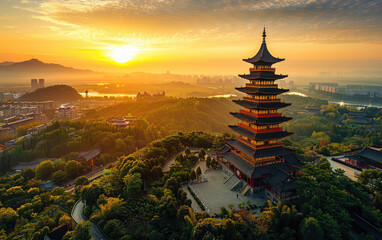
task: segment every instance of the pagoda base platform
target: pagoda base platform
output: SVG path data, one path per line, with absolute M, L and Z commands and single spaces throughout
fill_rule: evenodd
M 244 159 L 229 145 L 225 145 L 217 154 L 217 159 L 225 172 L 236 177 L 246 183 L 251 190 L 249 192 L 259 193 L 264 192 L 265 196 L 273 202 L 284 201 L 297 197 L 296 190 L 296 185 L 294 181 L 294 176 L 302 164 L 295 156 L 293 152 L 289 152 L 288 154 L 281 156 L 277 156 L 278 162 L 260 166 L 254 166 Z M 246 188 L 241 188 L 242 190 Z

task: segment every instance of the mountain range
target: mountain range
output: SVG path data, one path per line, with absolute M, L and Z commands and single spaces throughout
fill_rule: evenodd
M 0 63 L 0 79 L 4 81 L 8 80 L 11 81 L 20 80 L 24 80 L 32 78 L 53 78 L 57 80 L 62 79 L 77 79 L 97 76 L 99 73 L 89 70 L 82 70 L 64 66 L 59 64 L 49 63 L 45 63 L 37 59 L 31 59 L 26 61 L 20 62 L 4 62 Z

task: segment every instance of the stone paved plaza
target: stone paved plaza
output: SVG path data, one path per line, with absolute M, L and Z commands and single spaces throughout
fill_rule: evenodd
M 207 207 L 211 215 L 220 213 L 220 208 L 223 206 L 227 208 L 229 204 L 234 204 L 236 209 L 238 209 L 238 204 L 250 200 L 254 205 L 261 206 L 267 202 L 264 196 L 259 194 L 254 194 L 250 196 L 244 196 L 238 192 L 231 191 L 231 188 L 240 180 L 233 176 L 227 181 L 228 177 L 224 173 L 222 170 L 211 170 L 204 173 L 205 166 L 205 162 L 201 161 L 198 165 L 202 168 L 204 174 L 203 175 L 207 180 L 207 182 L 191 184 L 190 185 L 194 192 L 198 195 L 200 199 Z M 260 209 L 255 209 L 256 213 L 258 213 Z M 194 200 L 193 205 L 197 203 Z M 195 210 L 198 208 L 193 206 Z

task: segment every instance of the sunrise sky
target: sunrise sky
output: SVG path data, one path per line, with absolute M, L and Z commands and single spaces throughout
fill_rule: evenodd
M 0 0 L 0 61 L 21 61 L 33 58 L 79 68 L 101 71 L 132 72 L 136 71 L 155 72 L 171 71 L 177 73 L 216 74 L 234 74 L 247 72 L 248 65 L 240 60 L 256 53 L 261 43 L 262 28 L 266 25 L 268 48 L 273 55 L 288 60 L 278 65 L 279 72 L 298 75 L 315 74 L 322 71 L 342 72 L 382 70 L 382 1 L 312 0 L 238 0 L 94 0 Z M 120 55 L 118 50 L 125 51 L 126 57 Z M 127 60 L 126 64 L 117 63 Z

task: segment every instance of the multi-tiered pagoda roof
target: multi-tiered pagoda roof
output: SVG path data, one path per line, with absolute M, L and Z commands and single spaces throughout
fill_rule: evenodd
M 302 164 L 295 157 L 292 150 L 284 147 L 279 140 L 294 134 L 284 130 L 279 124 L 292 119 L 283 115 L 277 111 L 291 104 L 283 102 L 277 96 L 288 91 L 288 89 L 279 88 L 275 81 L 287 77 L 287 75 L 275 74 L 275 68 L 271 68 L 273 64 L 283 61 L 284 59 L 274 57 L 268 50 L 266 42 L 265 28 L 263 34 L 263 41 L 260 49 L 255 56 L 244 60 L 254 66 L 250 68 L 250 73 L 239 75 L 241 77 L 249 81 L 246 86 L 235 89 L 247 95 L 242 99 L 232 101 L 244 108 L 237 112 L 230 113 L 241 122 L 236 125 L 230 125 L 229 127 L 238 134 L 235 139 L 226 139 L 226 144 L 224 148 L 219 151 L 218 155 L 222 164 L 229 168 L 238 177 L 244 180 L 247 184 L 253 188 L 270 185 L 281 191 L 286 191 L 293 192 L 294 184 L 292 176 Z M 277 199 L 285 198 L 285 192 L 281 194 Z

